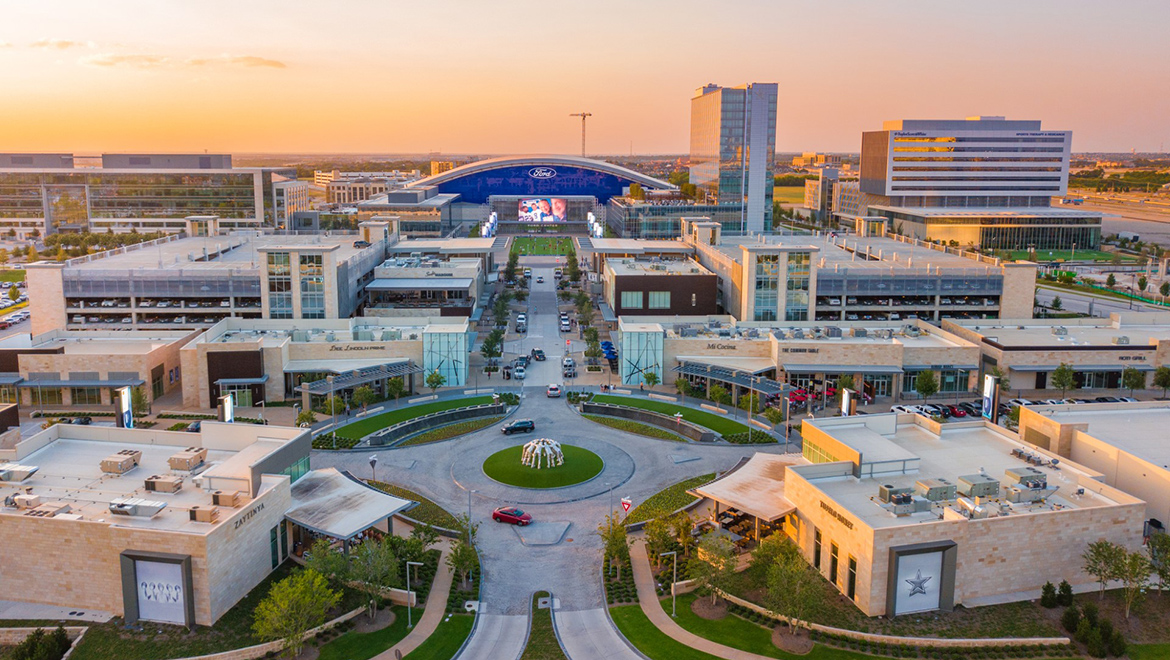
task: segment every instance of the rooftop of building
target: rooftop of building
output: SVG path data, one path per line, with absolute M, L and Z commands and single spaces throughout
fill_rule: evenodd
M 671 339 L 701 338 L 725 341 L 766 341 L 773 337 L 784 343 L 811 344 L 825 342 L 847 344 L 887 344 L 898 343 L 911 347 L 931 347 L 944 348 L 961 347 L 972 348 L 974 344 L 923 321 L 769 322 L 736 322 L 729 316 L 673 318 L 657 322 L 653 317 L 622 316 L 621 328 L 627 331 L 634 325 L 657 324 Z
M 471 271 L 480 270 L 482 263 L 480 259 L 471 257 L 457 257 L 446 255 L 414 256 L 405 255 L 391 256 L 377 267 L 379 273 L 375 276 L 396 276 L 400 277 L 409 276 L 416 277 L 424 272 L 445 271 Z
M 651 259 L 610 259 L 606 261 L 606 268 L 611 269 L 617 276 L 636 275 L 666 276 L 671 275 L 714 275 L 711 271 L 701 265 L 698 261 L 688 258 L 667 258 L 661 259 L 656 257 Z
M 949 322 L 978 333 L 983 337 L 985 342 L 1003 347 L 1031 347 L 1044 348 L 1082 346 L 1118 346 L 1118 338 L 1125 337 L 1130 345 L 1145 345 L 1170 340 L 1170 312 L 1139 312 L 1112 315 L 1108 321 L 1097 318 L 1075 319 L 1013 319 L 954 321 Z
M 1036 131 L 1041 130 L 1041 120 L 1009 120 L 1002 116 L 972 116 L 964 119 L 950 119 L 934 120 L 914 119 L 888 120 L 883 122 L 882 130 L 905 131 L 991 130 L 998 131 L 1008 131 L 1013 130 Z
M 941 217 L 996 217 L 1000 218 L 1023 217 L 1034 217 L 1060 219 L 1069 218 L 1102 217 L 1102 213 L 1084 210 L 1050 207 L 964 207 L 960 208 L 944 207 L 919 207 L 874 205 L 869 207 L 872 210 L 900 213 L 930 218 Z
M 220 506 L 218 521 L 211 523 L 192 521 L 189 512 L 194 507 L 211 509 L 213 502 L 212 490 L 243 491 L 242 501 L 248 502 L 255 491 L 259 497 L 286 477 L 263 475 L 260 484 L 252 485 L 252 466 L 309 431 L 295 428 L 204 422 L 201 433 L 127 429 L 93 426 L 56 425 L 16 445 L 13 449 L 0 450 L 0 459 L 38 468 L 27 480 L 3 482 L 5 496 L 31 492 L 44 505 L 69 505 L 62 513 L 75 519 L 146 530 L 205 534 L 248 508 L 247 503 L 235 508 Z M 170 459 L 190 447 L 207 449 L 206 462 L 192 470 L 171 469 Z M 103 470 L 102 463 L 108 459 L 124 460 L 127 455 L 119 452 L 140 452 L 137 465 L 120 475 Z M 146 480 L 155 476 L 168 477 L 182 481 L 177 493 L 147 491 Z M 121 515 L 111 512 L 111 502 L 129 498 L 147 501 L 139 505 L 140 515 Z M 27 511 L 4 505 L 0 514 L 27 515 Z M 142 515 L 156 506 L 151 503 L 166 504 L 156 515 Z
M 1079 509 L 1108 506 L 1138 501 L 1094 480 L 1096 473 L 1061 459 L 1055 467 L 1049 461 L 1056 456 L 1042 456 L 1043 464 L 1031 464 L 1011 452 L 1016 449 L 1039 455 L 1031 446 L 1020 442 L 1014 433 L 984 421 L 938 424 L 921 415 L 889 414 L 816 419 L 804 421 L 861 455 L 862 478 L 841 474 L 840 464 L 815 464 L 791 468 L 823 493 L 826 501 L 844 508 L 853 517 L 872 528 L 914 525 L 942 520 L 944 509 L 956 507 L 956 498 L 933 502 L 928 511 L 898 516 L 883 506 L 879 498 L 879 487 L 908 488 L 917 495 L 916 485 L 920 480 L 943 479 L 951 485 L 960 485 L 960 477 L 984 474 L 1000 483 L 999 495 L 982 499 L 998 515 L 1019 515 L 1053 513 L 1065 509 Z M 1044 500 L 1033 503 L 1008 503 L 1002 496 L 1005 488 L 1013 484 L 1006 470 L 1031 468 L 1043 474 L 1049 488 L 1056 488 Z
M 678 240 L 664 240 L 613 238 L 591 238 L 589 248 L 583 247 L 583 251 L 605 254 L 654 254 L 666 252 L 685 254 L 693 253 L 693 247 L 686 243 Z
M 155 270 L 214 271 L 226 270 L 258 273 L 264 261 L 264 250 L 283 248 L 294 250 L 299 247 L 335 250 L 337 263 L 345 261 L 367 248 L 354 248 L 353 243 L 360 238 L 357 234 L 319 233 L 300 235 L 252 235 L 232 232 L 215 236 L 205 237 L 166 238 L 68 260 L 64 264 L 66 271 L 94 271 L 147 269 Z
M 379 193 L 372 196 L 368 199 L 356 202 L 356 207 L 362 211 L 376 211 L 390 209 L 439 209 L 455 201 L 461 196 L 457 193 L 437 193 L 427 198 L 416 201 L 388 201 L 388 193 Z
M 290 341 L 296 343 L 338 343 L 395 341 L 405 339 L 421 339 L 423 332 L 442 331 L 451 328 L 467 330 L 467 317 L 358 317 L 349 319 L 310 320 L 305 319 L 292 321 L 283 320 L 227 318 L 217 323 L 200 335 L 189 347 L 193 347 L 199 343 L 258 343 L 264 347 L 276 347 Z
M 772 247 L 793 250 L 807 249 L 813 252 L 812 258 L 821 276 L 838 270 L 880 272 L 895 274 L 939 268 L 964 271 L 974 275 L 976 271 L 986 273 L 997 272 L 998 266 L 980 260 L 976 252 L 965 255 L 933 248 L 925 244 L 884 237 L 861 237 L 854 235 L 828 233 L 820 236 L 796 235 L 723 236 L 718 247 L 720 251 L 737 261 L 742 258 L 742 247 L 760 251 Z
M 11 335 L 0 340 L 0 349 L 50 349 L 60 347 L 65 354 L 136 355 L 146 355 L 158 349 L 187 339 L 193 333 L 186 331 L 84 331 L 54 330 L 34 336 L 28 333 Z
M 389 248 L 390 253 L 409 254 L 413 252 L 449 254 L 481 254 L 491 252 L 496 240 L 495 238 L 411 238 L 400 240 Z
M 1029 406 L 1029 409 L 1060 424 L 1083 425 L 1087 426 L 1085 433 L 1148 462 L 1170 470 L 1170 446 L 1165 442 L 1166 429 L 1170 427 L 1170 402 L 1159 401 L 1155 402 L 1049 405 Z

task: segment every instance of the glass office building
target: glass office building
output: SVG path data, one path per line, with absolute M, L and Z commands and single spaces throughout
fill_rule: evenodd
M 641 201 L 623 197 L 613 197 L 607 204 L 605 217 L 607 226 L 617 237 L 639 239 L 675 239 L 681 237 L 681 218 L 691 218 L 702 217 L 720 223 L 724 232 L 730 234 L 744 233 L 745 227 L 742 203 L 717 204 L 713 203 L 694 203 L 684 200 L 660 201 Z
M 773 193 L 773 164 L 775 149 L 776 109 L 778 86 L 774 83 L 754 83 L 734 88 L 707 85 L 697 90 L 691 105 L 690 180 L 712 203 L 741 205 L 742 223 L 746 230 L 762 231 L 771 229 Z

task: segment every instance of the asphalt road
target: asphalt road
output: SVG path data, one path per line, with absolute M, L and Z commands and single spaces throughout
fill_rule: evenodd
M 1130 303 L 1122 300 L 1096 297 L 1075 292 L 1051 289 L 1040 287 L 1037 291 L 1036 297 L 1044 306 L 1050 306 L 1053 298 L 1060 296 L 1063 311 L 1085 313 L 1091 313 L 1093 316 L 1107 318 L 1111 313 L 1157 309 L 1137 302 Z

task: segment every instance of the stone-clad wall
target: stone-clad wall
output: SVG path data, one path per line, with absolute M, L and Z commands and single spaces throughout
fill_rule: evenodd
M 268 475 L 263 478 L 266 486 L 272 486 L 255 500 L 249 501 L 237 509 L 220 509 L 221 520 L 231 515 L 208 536 L 206 545 L 207 563 L 214 567 L 214 572 L 208 576 L 210 591 L 210 620 L 216 620 L 225 613 L 273 570 L 270 546 L 270 535 L 273 527 L 280 526 L 280 534 L 284 533 L 283 517 L 291 505 L 290 482 L 288 477 Z M 252 513 L 261 504 L 263 509 Z

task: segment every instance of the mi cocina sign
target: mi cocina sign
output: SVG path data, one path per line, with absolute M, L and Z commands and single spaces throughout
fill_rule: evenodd
M 528 176 L 535 179 L 548 179 L 556 177 L 557 173 L 555 169 L 547 167 L 534 167 L 528 171 Z

